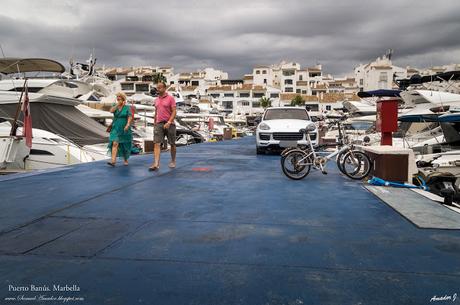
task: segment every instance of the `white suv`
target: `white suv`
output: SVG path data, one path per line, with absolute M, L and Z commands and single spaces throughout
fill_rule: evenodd
M 262 120 L 256 130 L 256 142 L 257 154 L 263 154 L 266 150 L 307 144 L 306 135 L 298 131 L 307 127 L 312 122 L 308 114 L 306 109 L 298 107 L 272 107 L 266 109 L 262 117 Z M 317 144 L 318 133 L 317 129 L 310 135 L 313 145 Z

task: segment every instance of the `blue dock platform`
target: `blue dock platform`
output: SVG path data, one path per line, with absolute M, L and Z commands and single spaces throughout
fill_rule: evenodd
M 387 304 L 460 304 L 460 251 L 460 230 L 420 229 L 363 187 L 362 183 L 350 180 L 339 173 L 332 163 L 327 176 L 315 171 L 301 181 L 290 180 L 282 174 L 278 155 L 255 155 L 255 138 L 249 137 L 237 140 L 188 146 L 179 148 L 177 169 L 168 169 L 169 153 L 163 153 L 159 172 L 148 172 L 152 156 L 133 156 L 128 167 L 121 165 L 111 169 L 103 162 L 88 163 L 40 173 L 3 177 L 0 181 L 0 304 L 116 304 L 214 305 Z M 68 298 L 65 303 L 58 298 Z

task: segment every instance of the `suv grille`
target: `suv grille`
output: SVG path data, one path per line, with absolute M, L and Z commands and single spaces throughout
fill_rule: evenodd
M 273 138 L 276 140 L 292 140 L 296 141 L 304 139 L 303 138 L 303 134 L 299 132 L 293 132 L 289 133 L 273 133 Z

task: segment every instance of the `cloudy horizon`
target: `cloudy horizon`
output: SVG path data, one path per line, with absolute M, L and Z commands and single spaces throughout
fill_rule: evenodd
M 93 51 L 98 59 L 97 65 L 115 66 L 166 65 L 173 66 L 176 72 L 193 71 L 210 66 L 228 72 L 231 78 L 240 78 L 247 73 L 251 73 L 254 66 L 276 64 L 283 60 L 298 62 L 304 67 L 322 64 L 324 72 L 339 76 L 349 73 L 360 63 L 366 63 L 386 53 L 389 48 L 394 49 L 393 60 L 394 65 L 422 68 L 437 65 L 460 63 L 460 21 L 458 17 L 459 3 L 451 0 L 439 1 L 434 5 L 432 1 L 344 1 L 303 1 L 293 0 L 281 1 L 257 0 L 249 3 L 242 1 L 221 2 L 208 0 L 183 1 L 175 0 L 159 3 L 144 1 L 59 1 L 55 0 L 43 1 L 5 0 L 0 15 L 0 44 L 6 57 L 44 57 L 58 60 L 67 67 L 71 57 L 83 62 Z

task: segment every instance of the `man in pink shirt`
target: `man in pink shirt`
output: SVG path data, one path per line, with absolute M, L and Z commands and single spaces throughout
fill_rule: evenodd
M 154 171 L 159 169 L 160 163 L 160 157 L 161 145 L 166 135 L 171 148 L 171 161 L 169 164 L 170 168 L 176 168 L 176 128 L 174 121 L 176 114 L 176 105 L 174 97 L 173 97 L 166 92 L 166 84 L 162 82 L 157 84 L 158 97 L 154 102 L 156 108 L 154 134 L 154 158 L 153 163 L 149 170 Z

